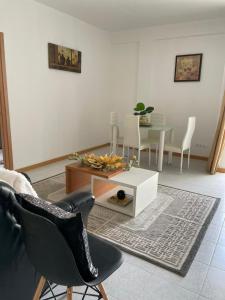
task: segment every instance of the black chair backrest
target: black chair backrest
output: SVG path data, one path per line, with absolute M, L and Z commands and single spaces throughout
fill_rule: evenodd
M 65 239 L 54 223 L 39 215 L 30 212 L 22 207 L 17 201 L 14 196 L 13 205 L 17 218 L 18 218 L 23 230 L 24 241 L 25 243 L 28 255 L 32 263 L 40 274 L 49 280 L 55 283 L 68 286 L 73 285 L 83 285 L 84 282 L 77 268 L 73 254 Z
M 31 300 L 34 294 L 40 276 L 28 258 L 23 239 L 21 227 L 16 221 L 14 217 L 14 214 L 11 209 L 12 197 L 15 191 L 11 186 L 4 182 L 0 181 L 0 300 L 14 300 L 16 299 Z
M 9 211 L 10 201 L 11 197 L 11 193 L 15 193 L 14 189 L 4 182 L 0 181 L 0 246 L 0 267 L 2 268 L 12 261 L 16 257 L 18 253 L 21 249 L 23 243 L 22 240 L 22 235 L 20 226 L 16 223 L 13 215 Z

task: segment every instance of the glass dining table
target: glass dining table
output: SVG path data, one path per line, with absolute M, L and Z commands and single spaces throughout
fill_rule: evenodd
M 163 163 L 163 157 L 165 140 L 165 136 L 168 131 L 170 134 L 170 143 L 173 143 L 174 136 L 174 132 L 173 127 L 166 125 L 140 125 L 141 133 L 145 133 L 151 131 L 155 131 L 159 132 L 159 149 L 157 166 L 157 170 L 160 172 L 162 171 Z M 171 163 L 172 158 L 172 154 L 170 151 L 169 155 L 169 159 L 168 159 Z

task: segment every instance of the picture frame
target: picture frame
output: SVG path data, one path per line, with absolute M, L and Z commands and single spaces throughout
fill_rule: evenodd
M 202 60 L 203 54 L 201 53 L 195 53 L 197 54 L 193 54 L 177 55 L 176 58 L 175 63 L 174 82 L 187 82 L 200 81 L 201 75 Z
M 80 51 L 65 47 L 66 46 L 55 45 L 57 44 L 48 43 L 48 54 L 49 68 L 79 73 L 81 73 L 81 53 Z

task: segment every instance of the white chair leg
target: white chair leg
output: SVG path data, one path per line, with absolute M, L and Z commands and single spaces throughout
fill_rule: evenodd
M 188 169 L 190 165 L 190 148 L 188 151 Z
M 119 146 L 118 142 L 119 134 L 119 129 L 117 125 L 117 132 L 116 141 L 115 152 L 116 150 L 115 154 L 117 154 L 118 148 L 118 144 Z
M 122 155 L 124 158 L 125 152 L 125 145 L 123 143 L 123 148 Z
M 168 164 L 172 164 L 172 159 L 173 153 L 174 152 L 170 151 L 168 153 Z
M 141 153 L 140 148 L 138 148 L 138 166 L 140 166 L 140 161 L 141 155 L 140 151 Z
M 112 154 L 113 150 L 113 126 L 111 126 L 111 134 L 110 147 L 110 154 Z
M 151 148 L 149 146 L 149 168 L 151 164 Z
M 155 155 L 155 162 L 157 165 L 158 159 L 158 143 L 156 146 L 155 152 L 156 150 Z
M 183 161 L 183 151 L 181 151 L 181 155 L 180 166 L 180 171 L 182 174 Z

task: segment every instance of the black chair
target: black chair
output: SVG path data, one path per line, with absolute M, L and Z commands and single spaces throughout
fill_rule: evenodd
M 35 269 L 28 258 L 23 239 L 21 226 L 16 222 L 13 211 L 10 208 L 11 204 L 10 200 L 15 191 L 11 186 L 4 182 L 0 181 L 0 299 L 5 300 L 13 300 L 17 299 L 26 300 L 31 300 L 33 296 L 41 276 Z M 94 200 L 90 192 L 84 192 L 82 193 L 72 193 L 56 204 L 58 206 L 68 212 L 74 212 L 77 208 L 81 212 L 84 220 L 87 222 L 88 214 L 93 206 Z
M 81 293 L 73 291 L 73 287 L 86 286 L 82 300 L 87 296 L 90 289 L 96 293 L 91 296 L 95 296 L 99 299 L 109 300 L 103 287 L 102 282 L 110 276 L 122 263 L 122 255 L 120 251 L 110 244 L 92 235 L 88 235 L 88 239 L 91 258 L 95 267 L 98 269 L 98 276 L 89 281 L 85 280 L 78 269 L 76 258 L 62 233 L 54 223 L 48 219 L 38 214 L 33 213 L 22 207 L 18 202 L 13 191 L 10 195 L 13 210 L 19 222 L 22 226 L 24 240 L 27 252 L 31 262 L 41 276 L 36 290 L 34 294 L 33 300 L 37 300 L 46 295 L 49 290 L 53 296 L 46 299 L 56 299 L 56 297 L 67 294 L 67 300 L 72 300 L 72 293 Z M 57 285 L 62 285 L 67 287 L 66 292 L 55 295 L 52 289 Z M 48 288 L 45 287 L 47 282 Z M 78 249 L 79 251 L 84 249 Z

